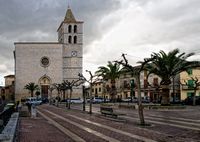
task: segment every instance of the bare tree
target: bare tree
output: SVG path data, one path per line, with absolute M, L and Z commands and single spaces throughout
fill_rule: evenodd
M 57 106 L 58 106 L 60 95 L 61 90 L 60 87 L 61 89 L 61 84 L 57 83 L 54 83 L 53 85 L 57 91 L 57 95 L 56 99 L 57 97 L 56 102 L 57 100 L 56 105 Z
M 50 92 L 50 99 L 49 103 L 52 104 L 52 94 L 54 89 L 56 89 L 54 85 L 50 85 L 49 87 L 48 85 L 48 89 Z
M 149 63 L 151 59 L 144 59 L 144 61 L 139 63 L 141 63 L 141 65 L 136 67 L 135 67 L 129 64 L 127 58 L 126 60 L 125 54 L 122 54 L 123 60 L 119 61 L 113 61 L 122 65 L 123 65 L 125 70 L 127 70 L 127 72 L 131 72 L 131 74 L 135 77 L 136 81 L 137 88 L 138 100 L 138 111 L 140 120 L 140 124 L 143 125 L 145 125 L 145 122 L 143 112 L 143 108 L 141 98 L 141 89 L 140 78 L 140 74 L 144 67 L 144 65 L 148 63 L 148 61 Z
M 90 101 L 89 114 L 92 114 L 92 88 L 94 81 L 95 83 L 94 78 L 95 77 L 91 72 L 91 71 L 86 70 L 86 72 L 88 72 L 90 76 L 90 79 L 88 80 L 81 74 L 79 74 L 79 78 L 85 82 L 88 82 L 90 85 L 90 94 L 89 92 L 90 96 Z
M 67 105 L 69 110 L 70 108 L 71 100 L 73 89 L 73 87 L 76 87 L 81 85 L 82 84 L 84 83 L 79 79 L 78 80 L 74 80 L 70 81 L 66 80 L 63 81 L 63 86 L 64 84 L 65 88 L 70 90 L 69 102 L 68 100 L 67 100 L 68 106 L 66 103 L 66 107 Z M 68 99 L 68 93 L 67 95 L 67 99 Z

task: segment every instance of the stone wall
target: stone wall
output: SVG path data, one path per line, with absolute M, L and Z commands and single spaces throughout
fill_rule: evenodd
M 51 83 L 58 83 L 62 82 L 63 74 L 62 68 L 63 68 L 62 48 L 62 44 L 54 43 L 15 43 L 15 63 L 16 61 L 15 67 L 15 71 L 16 79 L 15 86 L 16 100 L 20 99 L 20 94 L 23 94 L 24 96 L 28 95 L 28 90 L 25 90 L 24 87 L 27 83 L 32 82 L 39 84 L 39 79 L 43 76 L 45 75 L 49 77 L 51 81 Z M 45 56 L 49 58 L 50 63 L 48 67 L 43 67 L 41 64 L 41 58 Z

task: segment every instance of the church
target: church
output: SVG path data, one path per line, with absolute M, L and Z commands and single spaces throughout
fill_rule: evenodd
M 82 72 L 83 50 L 83 21 L 77 21 L 74 16 L 71 9 L 68 7 L 66 14 L 63 20 L 57 30 L 58 34 L 58 42 L 14 42 L 15 48 L 14 52 L 15 66 L 15 100 L 17 101 L 23 98 L 30 97 L 30 93 L 26 90 L 24 88 L 25 85 L 32 82 L 40 86 L 40 92 L 41 96 L 46 98 L 49 97 L 49 89 L 48 91 L 49 86 L 55 83 L 62 83 L 64 79 L 70 81 L 78 79 L 78 74 Z M 74 88 L 72 97 L 76 98 L 81 97 L 82 91 L 81 85 L 80 87 Z M 53 92 L 53 96 L 57 96 L 57 92 L 55 89 Z

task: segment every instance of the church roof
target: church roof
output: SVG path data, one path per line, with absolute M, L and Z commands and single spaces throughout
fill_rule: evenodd
M 71 9 L 69 8 L 68 7 L 64 20 L 64 22 L 76 22 L 76 20 L 73 14 Z
M 64 19 L 61 23 L 58 29 L 56 30 L 58 31 L 64 22 L 65 23 L 83 23 L 83 21 L 76 21 L 75 17 L 74 16 L 72 11 L 68 5 L 68 8 Z

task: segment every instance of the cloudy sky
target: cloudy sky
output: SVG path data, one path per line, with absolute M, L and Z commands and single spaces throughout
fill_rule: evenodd
M 184 53 L 194 52 L 197 54 L 192 58 L 200 61 L 200 4 L 199 0 L 68 0 L 0 0 L 0 85 L 4 84 L 3 76 L 14 73 L 14 57 L 13 59 L 14 42 L 19 41 L 57 41 L 57 34 L 56 30 L 63 19 L 69 2 L 70 6 L 77 20 L 84 21 L 84 70 L 87 69 L 93 72 L 96 71 L 98 66 L 107 64 L 107 61 L 111 61 L 121 59 L 121 53 L 126 53 L 129 61 L 134 65 L 137 61 L 141 61 L 146 57 L 150 57 L 151 52 L 159 52 L 160 50 L 169 51 L 178 47 Z

